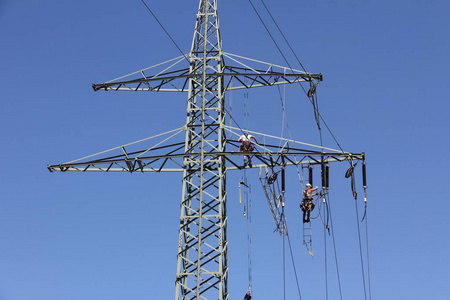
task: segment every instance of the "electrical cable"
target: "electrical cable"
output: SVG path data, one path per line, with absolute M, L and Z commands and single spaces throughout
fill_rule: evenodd
M 241 132 L 242 133 L 244 133 L 245 132 L 239 124 L 232 116 L 225 107 L 224 108 L 226 112 L 234 122 L 237 126 Z
M 323 166 L 324 166 L 323 157 L 322 155 L 322 160 L 321 164 L 322 168 L 322 191 L 325 195 L 322 195 L 324 204 L 324 219 L 326 216 L 326 224 L 324 224 L 324 249 L 325 247 L 324 253 L 325 275 L 326 296 L 326 300 L 328 300 L 328 274 L 327 251 L 327 240 L 326 233 L 327 229 L 329 232 L 329 210 L 328 203 L 326 200 L 326 188 L 328 188 L 323 185 L 324 179 L 325 176 Z M 322 154 L 324 151 L 323 146 L 323 142 L 322 131 L 316 116 L 319 115 L 318 108 L 314 103 L 314 99 L 312 96 L 312 101 L 314 109 L 316 120 L 318 127 L 319 134 L 320 140 L 320 145 L 322 149 Z
M 328 280 L 327 257 L 327 253 L 326 232 L 327 229 L 330 235 L 331 230 L 333 245 L 337 274 L 338 283 L 340 295 L 341 300 L 342 300 L 342 291 L 340 279 L 340 274 L 338 265 L 338 261 L 336 248 L 335 241 L 334 230 L 329 228 L 333 226 L 332 224 L 331 209 L 331 203 L 329 203 L 329 196 L 325 191 L 324 199 L 325 203 L 324 210 L 326 209 L 326 224 L 324 228 L 325 250 L 325 266 L 326 288 L 326 299 L 328 299 Z M 322 148 L 323 153 L 323 139 L 322 132 L 319 120 L 319 116 L 322 119 L 319 111 L 317 95 L 316 97 L 312 97 L 313 103 L 315 102 L 314 107 L 315 116 L 320 138 L 320 144 Z M 342 152 L 343 151 L 336 139 L 335 140 Z M 329 189 L 328 183 L 324 189 Z M 326 176 L 324 173 L 322 176 Z
M 320 113 L 318 113 L 319 118 L 320 118 L 330 134 L 331 134 L 332 137 L 341 151 L 344 153 L 344 151 L 340 144 L 339 143 L 329 127 L 325 121 Z
M 368 224 L 367 211 L 365 212 L 366 222 L 366 239 L 367 263 L 368 284 L 369 292 L 369 299 L 371 300 L 371 287 L 370 272 L 370 268 L 369 249 L 369 241 L 368 228 Z
M 272 15 L 270 11 L 267 7 L 264 1 L 262 0 L 261 1 L 263 5 L 266 9 L 266 10 L 270 16 L 272 20 L 283 37 L 286 43 L 289 47 L 291 51 L 294 55 L 297 60 L 297 61 L 302 68 L 305 73 L 307 73 L 305 68 L 294 51 L 287 39 L 280 28 Z
M 244 127 L 250 128 L 249 127 L 249 122 L 248 120 L 250 116 L 248 106 L 248 92 L 244 92 Z M 234 121 L 234 122 L 241 132 L 243 134 L 247 131 L 243 129 L 242 128 L 236 120 L 228 110 L 224 107 L 225 112 L 229 115 L 231 120 Z
M 276 42 L 273 36 L 270 32 L 262 19 L 262 18 L 256 9 L 251 0 L 249 0 L 250 3 L 255 12 L 266 30 L 279 51 L 291 70 L 292 71 L 293 70 L 280 48 Z M 315 111 L 315 115 L 324 123 L 327 129 L 342 152 L 344 152 L 342 148 L 334 135 L 319 112 L 318 111 L 318 107 L 316 111 L 316 106 L 314 103 L 314 99 L 310 99 L 311 104 L 312 104 Z M 277 27 L 282 35 L 285 39 L 286 42 L 293 52 L 292 48 L 285 37 L 269 10 L 263 1 L 264 0 L 260 0 L 262 1 L 264 6 L 268 12 Z M 296 56 L 298 60 L 298 61 L 304 70 L 306 73 L 306 71 L 297 56 L 294 51 L 295 58 Z M 300 84 L 305 94 L 308 96 L 308 94 L 301 83 Z M 317 101 L 317 96 L 316 99 Z
M 285 103 L 286 99 L 285 90 L 285 84 L 284 87 L 284 91 L 283 96 L 280 89 L 280 86 L 277 86 L 278 91 L 279 93 L 282 110 L 283 113 L 281 131 L 281 137 L 284 137 L 284 130 L 285 124 L 286 122 L 286 127 L 290 127 L 289 126 L 287 122 L 287 119 L 285 111 Z M 279 148 L 281 148 L 281 141 L 282 143 L 281 139 L 279 143 Z
M 299 299 L 302 300 L 301 292 L 298 278 L 297 273 L 296 267 L 293 254 L 290 238 L 289 234 L 287 234 L 288 241 L 291 257 L 292 263 L 293 261 L 293 267 L 296 281 L 298 293 L 299 295 Z M 287 229 L 287 221 L 286 223 L 286 231 Z
M 317 104 L 317 96 L 315 102 L 313 97 L 309 97 L 308 93 L 300 82 L 299 83 L 300 85 L 306 96 L 307 95 L 312 105 L 315 113 L 316 121 L 320 129 L 320 125 L 318 119 L 322 120 L 336 143 L 338 145 L 342 152 L 344 152 L 334 135 L 326 124 L 323 118 L 318 111 Z M 292 71 L 294 70 L 291 66 L 272 35 L 262 19 L 262 18 L 256 9 L 251 0 L 248 0 L 264 27 L 274 43 L 280 53 L 291 70 Z M 267 7 L 263 1 L 261 0 L 264 6 L 271 17 L 276 26 L 280 32 L 296 58 L 303 69 L 306 73 L 306 71 L 303 65 L 300 61 L 295 53 L 275 20 Z
M 364 296 L 366 300 L 367 300 L 367 296 L 365 279 L 365 275 L 363 259 L 362 250 L 361 236 L 360 232 L 359 217 L 357 201 L 355 200 L 356 217 L 358 232 L 359 245 L 360 255 L 361 264 L 362 274 L 363 283 L 364 291 Z
M 286 272 L 285 267 L 286 263 L 285 256 L 285 236 L 287 236 L 289 248 L 290 250 L 291 259 L 294 271 L 299 299 L 302 300 L 301 291 L 295 262 L 293 254 L 292 246 L 290 240 L 287 222 L 287 220 L 284 213 L 284 193 L 282 199 L 283 203 L 282 208 L 281 221 L 285 229 L 286 234 L 284 235 L 283 236 L 283 290 L 284 300 L 286 299 L 286 278 L 285 276 Z M 282 189 L 280 189 L 280 185 L 278 179 L 276 182 L 276 187 L 279 194 L 281 193 Z M 271 171 L 274 172 L 274 170 Z
M 288 228 L 287 220 L 284 213 L 284 204 L 282 207 L 282 221 L 284 224 L 286 232 L 285 236 L 283 234 L 283 280 L 284 300 L 286 297 L 286 290 L 285 285 L 286 287 L 285 270 L 285 237 L 286 235 L 287 236 L 289 248 L 290 250 L 291 259 L 294 271 L 299 299 L 302 300 L 301 291 L 295 262 L 291 243 Z M 280 192 L 279 183 L 277 180 L 277 187 L 279 192 Z M 284 202 L 284 197 L 283 200 Z
M 287 59 L 277 43 L 262 18 L 258 12 L 256 8 L 253 4 L 251 0 L 249 0 L 250 3 L 253 9 L 257 15 L 267 32 L 274 43 L 276 47 L 285 61 L 288 65 L 291 70 L 292 72 L 293 70 L 293 69 L 290 65 Z M 307 95 L 307 92 L 300 82 L 300 85 L 302 88 L 305 94 Z
M 343 299 L 342 294 L 341 282 L 340 277 L 340 273 L 339 269 L 337 253 L 336 246 L 334 231 L 333 222 L 332 220 L 331 205 L 330 197 L 328 195 L 328 200 L 327 200 L 330 213 L 330 223 L 332 238 L 334 251 L 335 257 L 335 262 L 336 266 L 338 283 L 340 295 L 340 299 L 342 300 Z
M 185 57 L 185 58 L 189 63 L 189 60 L 183 52 L 178 45 L 171 36 L 159 20 L 150 8 L 146 3 L 144 0 L 141 0 L 144 5 L 145 5 L 147 9 L 152 15 L 170 39 L 177 48 L 181 54 Z
M 325 277 L 325 284 L 326 300 L 328 300 L 328 280 L 327 255 L 327 245 L 326 230 L 326 226 L 324 226 L 324 253 Z M 327 209 L 325 205 L 324 206 L 324 215 L 328 213 L 325 210 Z
M 277 86 L 280 98 L 281 105 L 283 113 L 283 119 L 285 123 L 288 130 L 289 136 L 289 137 L 291 140 L 293 139 L 291 130 L 287 119 L 285 103 L 285 97 L 282 97 L 280 88 L 281 87 Z M 304 189 L 303 182 L 303 178 L 300 172 L 298 164 L 296 164 L 297 175 L 300 182 L 301 182 L 302 190 Z M 295 156 L 294 160 L 297 162 L 297 158 Z M 284 129 L 284 125 L 283 123 L 282 129 L 283 129 Z M 281 135 L 283 138 L 283 130 L 282 131 L 282 135 Z M 281 139 L 280 141 L 280 147 L 281 145 Z
M 157 17 L 146 3 L 144 0 L 141 0 L 141 1 L 157 22 L 179 51 L 183 56 L 189 63 L 189 60 L 175 41 L 159 20 Z M 290 69 L 292 70 L 292 68 L 270 32 L 259 14 L 251 1 L 252 0 L 248 0 L 263 24 L 266 30 L 269 34 L 276 46 L 287 63 Z M 337 144 L 341 150 L 342 152 L 343 150 L 342 148 L 339 144 L 336 139 L 334 135 L 326 124 L 325 124 L 328 130 Z M 295 53 L 294 54 L 302 68 L 306 71 Z M 292 48 L 285 37 L 283 33 L 282 35 L 293 52 Z M 273 19 L 272 15 L 266 6 L 265 3 L 263 3 L 272 18 Z M 307 93 L 303 86 L 300 83 L 300 85 L 305 93 L 306 95 Z M 319 114 L 320 119 L 325 123 L 323 117 Z M 233 119 L 238 127 L 240 127 L 237 122 Z M 277 27 L 279 28 L 277 23 L 274 21 Z M 281 33 L 281 29 L 279 29 Z M 241 131 L 243 132 L 242 128 Z
M 283 247 L 283 282 L 283 299 L 286 300 L 286 275 L 285 258 L 285 236 L 284 234 L 282 239 Z M 284 218 L 284 205 L 282 208 L 282 215 Z
M 318 101 L 317 96 L 311 95 L 310 100 L 313 106 L 314 114 L 319 131 L 321 147 L 323 147 L 323 139 L 319 120 L 322 120 L 325 126 L 342 152 L 344 152 L 341 146 L 334 135 L 322 116 L 319 112 L 318 107 Z M 328 299 L 328 280 L 327 257 L 326 234 L 326 230 L 329 229 L 328 225 L 328 221 L 332 222 L 331 209 L 326 201 L 324 208 L 324 218 L 326 218 L 326 225 L 324 228 L 325 250 L 325 265 L 326 287 L 326 299 Z M 262 23 L 271 38 L 284 59 L 290 68 L 290 65 L 285 56 L 269 31 L 267 27 L 251 1 L 249 1 Z M 264 6 L 283 37 L 299 63 L 305 72 L 306 71 L 281 30 L 269 10 L 265 4 L 263 0 L 261 0 Z M 337 253 L 336 249 L 335 240 L 334 230 L 332 230 L 333 244 L 335 256 L 336 265 L 340 295 L 341 300 L 342 300 L 342 290 L 340 280 L 340 275 L 337 257 Z M 285 119 L 285 106 L 282 97 L 280 97 L 282 105 L 283 111 L 283 116 Z M 300 84 L 304 92 L 307 93 L 301 84 Z M 286 125 L 289 129 L 289 126 L 286 119 Z M 283 241 L 283 252 L 284 250 L 284 239 Z M 353 180 L 351 184 L 354 184 Z M 358 227 L 358 233 L 359 231 L 359 225 Z M 360 247 L 360 253 L 361 251 L 361 245 Z M 366 280 L 363 278 L 364 282 Z M 280 89 L 279 92 L 281 94 Z M 365 283 L 364 286 L 365 289 Z
M 314 115 L 316 122 L 316 124 L 319 130 L 321 130 L 319 115 L 319 107 L 317 94 L 315 91 L 310 97 L 312 101 L 314 111 Z
M 324 219 L 326 216 L 326 223 L 324 227 L 324 235 L 325 257 L 325 262 L 326 294 L 326 299 L 328 300 L 328 271 L 327 254 L 326 231 L 328 231 L 329 235 L 331 230 L 332 235 L 333 247 L 335 256 L 335 260 L 337 272 L 338 283 L 340 295 L 341 300 L 342 300 L 342 291 L 340 279 L 340 273 L 339 271 L 337 255 L 335 243 L 334 230 L 329 228 L 332 227 L 331 210 L 331 203 L 329 203 L 329 195 L 327 195 L 328 191 L 322 191 L 326 194 L 323 196 L 324 204 Z M 322 131 L 319 120 L 319 116 L 322 119 L 319 112 L 318 101 L 317 96 L 312 98 L 313 105 L 314 107 L 315 117 L 319 133 L 320 141 L 320 145 L 322 148 L 323 153 L 323 140 Z M 322 189 L 327 189 L 330 187 L 328 185 Z M 342 151 L 343 151 L 339 144 L 336 140 L 336 142 Z M 322 176 L 326 176 L 324 173 Z M 323 161 L 322 166 L 323 168 Z

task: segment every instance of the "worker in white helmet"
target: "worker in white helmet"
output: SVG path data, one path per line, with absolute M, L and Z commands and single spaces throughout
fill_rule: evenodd
M 315 205 L 313 202 L 313 197 L 317 195 L 317 193 L 312 193 L 317 190 L 318 190 L 318 187 L 312 188 L 312 184 L 308 183 L 307 182 L 305 191 L 303 193 L 303 200 L 300 206 L 303 212 L 303 223 L 307 223 L 310 222 L 310 214 L 313 209 L 314 209 Z
M 238 142 L 241 142 L 241 145 L 239 147 L 239 151 L 244 152 L 252 152 L 254 148 L 253 148 L 251 140 L 252 139 L 254 140 L 256 144 L 258 144 L 257 139 L 253 136 L 247 133 L 245 133 L 238 138 Z M 243 156 L 244 162 L 244 166 L 248 164 L 251 168 L 252 166 L 251 159 L 250 155 L 247 162 L 247 156 L 245 155 Z

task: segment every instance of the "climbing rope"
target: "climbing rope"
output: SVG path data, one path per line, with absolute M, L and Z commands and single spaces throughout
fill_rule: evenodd
M 247 176 L 246 169 L 243 169 L 241 181 L 239 183 L 239 199 L 240 205 L 243 201 L 243 216 L 246 218 L 247 228 L 247 251 L 248 273 L 248 292 L 252 291 L 251 290 L 252 282 L 252 250 L 251 252 L 252 244 L 252 213 L 251 190 L 251 185 L 250 181 Z M 244 188 L 244 202 L 242 199 L 242 188 Z
M 251 292 L 252 280 L 252 253 L 251 249 L 252 241 L 252 229 L 251 222 L 252 224 L 251 205 L 251 185 L 250 180 L 247 176 L 247 170 L 244 168 L 242 171 L 243 176 L 243 180 L 247 187 L 245 190 L 245 201 L 244 208 L 246 205 L 247 209 L 246 217 L 247 223 L 247 231 L 248 263 L 248 292 Z M 244 127 L 248 130 L 250 123 L 249 97 L 248 91 L 244 91 L 244 99 L 243 103 L 244 107 Z M 248 157 L 248 161 L 250 161 L 250 157 Z
M 247 184 L 248 188 L 245 190 L 246 198 L 247 212 L 246 216 L 247 222 L 247 234 L 248 256 L 248 282 L 249 290 L 251 289 L 252 283 L 252 253 L 251 249 L 252 243 L 252 220 L 251 191 L 251 185 L 247 180 Z M 246 170 L 244 170 L 244 173 L 246 173 Z

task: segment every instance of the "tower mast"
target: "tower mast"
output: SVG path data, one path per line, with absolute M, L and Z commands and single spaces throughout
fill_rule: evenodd
M 187 117 L 185 127 L 185 153 L 189 155 L 184 158 L 183 165 L 182 193 L 177 261 L 176 286 L 176 294 L 175 299 L 216 299 L 218 290 L 218 299 L 228 299 L 227 284 L 228 271 L 227 262 L 227 250 L 226 225 L 227 221 L 226 204 L 226 166 L 224 156 L 218 154 L 225 152 L 226 138 L 224 127 L 225 123 L 224 96 L 224 80 L 223 75 L 224 65 L 217 10 L 217 0 L 201 0 L 199 6 L 191 50 L 189 54 L 190 68 L 189 86 L 187 104 Z

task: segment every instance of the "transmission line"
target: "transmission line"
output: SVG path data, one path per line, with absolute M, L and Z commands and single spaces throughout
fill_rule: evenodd
M 356 199 L 355 200 L 356 217 L 357 223 L 358 234 L 359 246 L 360 256 L 362 275 L 364 291 L 364 296 L 366 300 L 367 300 L 367 296 L 365 279 L 365 275 L 362 250 L 361 236 L 360 231 L 359 218 L 358 207 Z
M 189 59 L 188 58 L 175 41 L 172 37 L 159 20 L 144 0 L 141 0 L 144 5 L 154 18 L 172 42 L 183 56 L 189 63 Z

